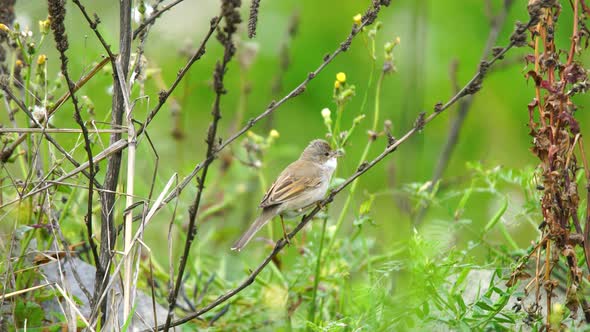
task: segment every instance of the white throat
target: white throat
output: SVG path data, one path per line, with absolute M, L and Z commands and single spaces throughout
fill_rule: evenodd
M 323 167 L 328 170 L 333 171 L 336 169 L 337 165 L 337 158 L 335 157 L 333 157 L 324 163 Z

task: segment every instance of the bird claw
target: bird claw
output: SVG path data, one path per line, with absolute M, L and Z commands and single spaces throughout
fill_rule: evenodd
M 283 231 L 283 234 L 285 241 L 289 247 L 291 245 L 286 229 L 283 218 L 282 214 L 280 217 Z

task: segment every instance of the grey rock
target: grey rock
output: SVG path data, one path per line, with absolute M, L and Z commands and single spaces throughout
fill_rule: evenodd
M 87 320 L 90 315 L 90 305 L 88 299 L 74 275 L 73 268 L 77 271 L 83 286 L 92 294 L 95 283 L 95 274 L 96 270 L 94 266 L 87 263 L 78 258 L 67 260 L 62 259 L 59 265 L 57 261 L 44 265 L 41 270 L 48 282 L 54 282 L 64 288 L 71 298 L 75 299 L 77 303 L 77 308 Z M 143 330 L 151 327 L 155 324 L 152 301 L 151 297 L 140 291 L 137 291 L 134 301 L 135 311 L 132 322 L 133 331 Z M 109 294 L 109 307 L 117 307 L 116 313 L 116 317 L 106 322 L 102 330 L 107 331 L 118 331 L 120 326 L 124 325 L 123 318 L 122 291 L 118 282 L 115 282 Z M 72 312 L 72 307 L 62 298 L 55 298 L 42 303 L 43 310 L 48 313 L 55 312 L 63 314 L 67 317 L 71 317 L 75 315 L 75 311 Z M 155 305 L 158 325 L 166 321 L 167 309 L 157 303 Z M 112 326 L 113 321 L 118 321 L 117 326 Z M 63 281 L 60 276 L 63 274 Z

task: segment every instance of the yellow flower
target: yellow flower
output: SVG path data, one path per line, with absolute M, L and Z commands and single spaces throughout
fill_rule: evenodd
M 23 67 L 24 65 L 22 61 L 23 60 L 16 60 L 16 66 L 19 67 Z
M 346 81 L 346 74 L 344 72 L 341 72 L 337 73 L 336 77 L 337 81 L 339 81 L 341 83 L 345 83 Z
M 354 24 L 359 25 L 361 25 L 362 17 L 362 16 L 360 13 L 356 15 L 353 18 L 353 20 Z
M 334 83 L 334 87 L 335 89 L 339 89 L 341 85 L 339 81 L 337 79 Z
M 563 314 L 564 312 L 564 308 L 562 304 L 560 303 L 556 303 L 554 304 L 553 305 L 553 311 L 558 314 Z
M 41 54 L 41 56 L 40 54 L 37 60 L 37 64 L 39 65 L 44 65 L 47 59 L 47 58 L 45 54 Z
M 11 31 L 10 30 L 5 24 L 0 23 L 0 31 L 3 31 L 7 33 Z
M 275 138 L 275 139 L 279 137 L 280 137 L 279 132 L 277 130 L 273 129 L 272 129 L 269 134 L 269 135 L 271 138 Z
M 41 33 L 46 34 L 49 32 L 50 26 L 50 20 L 48 19 L 37 22 L 39 25 L 39 29 Z

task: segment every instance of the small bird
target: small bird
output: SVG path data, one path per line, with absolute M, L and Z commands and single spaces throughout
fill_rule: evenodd
M 279 215 L 282 223 L 284 236 L 288 240 L 282 216 L 290 216 L 299 214 L 319 201 L 323 199 L 329 186 L 330 180 L 337 166 L 337 158 L 343 154 L 340 150 L 332 150 L 328 142 L 318 139 L 312 141 L 304 150 L 298 160 L 286 167 L 264 196 L 259 206 L 262 210 L 260 215 L 249 228 L 230 249 L 240 251 L 265 224 L 275 216 Z

